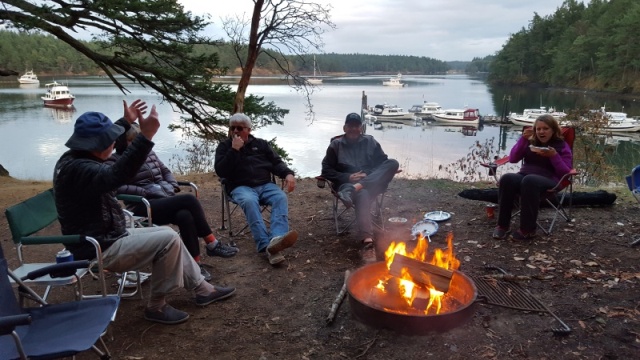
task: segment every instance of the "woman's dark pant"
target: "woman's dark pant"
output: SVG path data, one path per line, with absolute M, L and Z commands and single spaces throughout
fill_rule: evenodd
M 553 188 L 557 184 L 554 180 L 538 175 L 531 174 L 525 175 L 518 173 L 508 173 L 501 177 L 499 183 L 499 207 L 498 226 L 506 229 L 510 228 L 511 219 L 514 202 L 520 196 L 520 230 L 525 233 L 535 232 L 539 206 L 543 194 L 549 189 Z
M 160 225 L 173 224 L 178 226 L 180 235 L 188 251 L 192 257 L 200 255 L 200 248 L 198 238 L 212 234 L 212 230 L 208 224 L 202 207 L 198 199 L 194 196 L 190 194 L 184 194 L 164 198 L 150 199 L 149 202 L 151 206 L 153 224 Z M 134 214 L 138 216 L 146 216 L 146 207 L 142 204 L 138 204 L 134 209 Z

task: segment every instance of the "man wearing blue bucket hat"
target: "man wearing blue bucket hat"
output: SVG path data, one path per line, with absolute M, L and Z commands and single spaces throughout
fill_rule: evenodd
M 363 129 L 361 116 L 356 113 L 351 113 L 346 116 L 345 123 L 343 127 L 344 135 L 333 140 L 330 144 L 322 161 L 322 176 L 333 183 L 337 187 L 338 195 L 345 205 L 355 207 L 357 221 L 363 245 L 362 257 L 365 262 L 371 262 L 376 260 L 370 209 L 372 203 L 378 195 L 385 191 L 398 170 L 400 164 L 394 159 L 389 159 L 373 136 L 361 133 Z
M 114 195 L 116 189 L 130 181 L 144 162 L 154 144 L 151 140 L 160 126 L 155 104 L 145 118 L 146 103 L 136 99 L 129 107 L 124 101 L 124 118 L 117 122 L 126 126 L 138 119 L 141 132 L 119 159 L 112 165 L 103 164 L 113 151 L 115 141 L 125 130 L 122 126 L 112 123 L 108 117 L 98 112 L 86 112 L 76 119 L 73 133 L 65 145 L 71 149 L 62 155 L 55 166 L 53 180 L 57 211 L 63 234 L 82 234 L 96 238 L 101 246 L 105 268 L 111 271 L 122 272 L 141 269 L 152 265 L 151 295 L 144 313 L 145 319 L 165 324 L 178 324 L 187 320 L 190 314 L 174 308 L 166 303 L 166 295 L 181 287 L 194 291 L 196 304 L 202 306 L 227 298 L 235 292 L 235 288 L 212 285 L 205 281 L 197 265 L 186 249 L 178 234 L 169 227 L 156 227 L 127 229 L 125 225 L 125 215 Z M 75 259 L 90 259 L 94 257 L 93 246 L 86 244 L 70 244 L 66 247 L 73 253 Z

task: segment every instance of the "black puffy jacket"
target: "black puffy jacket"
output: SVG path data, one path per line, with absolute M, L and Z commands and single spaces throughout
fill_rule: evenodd
M 100 242 L 103 252 L 115 241 L 126 234 L 125 217 L 121 207 L 115 197 L 115 191 L 118 187 L 131 181 L 153 147 L 153 142 L 148 140 L 142 135 L 138 135 L 120 158 L 112 165 L 108 165 L 88 152 L 72 150 L 66 152 L 58 161 L 54 169 L 53 185 L 58 217 L 63 234 L 77 234 L 91 236 Z M 66 247 L 72 252 L 76 260 L 85 259 L 91 259 L 95 257 L 95 251 L 89 243 L 82 244 L 70 244 Z
M 151 151 L 145 161 L 129 184 L 120 186 L 117 190 L 117 194 L 125 194 L 142 196 L 148 199 L 161 198 L 167 197 L 175 195 L 176 189 L 179 186 L 177 181 L 172 173 L 157 156 L 155 152 Z M 112 155 L 109 159 L 104 162 L 107 164 L 113 164 L 122 156 L 117 153 Z

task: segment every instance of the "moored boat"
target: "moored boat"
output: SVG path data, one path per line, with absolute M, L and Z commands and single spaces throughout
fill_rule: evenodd
M 474 109 L 468 108 L 466 109 L 446 109 L 441 112 L 433 114 L 433 119 L 438 123 L 449 124 L 477 126 L 479 123 L 479 109 Z
M 404 87 L 406 83 L 402 83 L 400 80 L 402 76 L 401 73 L 398 73 L 396 77 L 392 77 L 387 80 L 385 80 L 381 83 L 385 86 L 400 87 Z
M 44 106 L 59 107 L 71 107 L 75 98 L 70 92 L 68 86 L 55 82 L 44 85 L 47 91 L 41 98 L 44 102 Z
M 443 111 L 442 107 L 436 102 L 430 102 L 424 101 L 424 103 L 420 105 L 413 105 L 408 111 L 418 117 L 425 119 L 433 119 L 433 114 L 438 113 Z
M 535 121 L 539 116 L 543 115 L 548 114 L 554 117 L 558 122 L 562 122 L 567 115 L 563 112 L 558 112 L 553 109 L 547 110 L 546 107 L 539 107 L 541 108 L 524 109 L 522 113 L 513 113 L 509 114 L 509 119 L 514 125 L 525 126 L 532 126 Z
M 372 110 L 373 115 L 375 116 L 378 121 L 396 123 L 414 126 L 418 125 L 417 124 L 418 120 L 413 114 L 406 111 L 402 108 L 395 105 L 389 105 L 386 104 L 382 105 L 375 105 Z
M 323 83 L 323 79 L 321 78 L 317 78 L 316 75 L 316 71 L 317 69 L 316 58 L 314 54 L 313 63 L 313 77 L 311 78 L 307 78 L 306 80 L 309 84 L 314 85 L 319 85 Z
M 31 70 L 30 71 L 26 71 L 22 76 L 18 78 L 18 82 L 21 84 L 39 84 L 39 79 L 38 79 L 36 74 Z

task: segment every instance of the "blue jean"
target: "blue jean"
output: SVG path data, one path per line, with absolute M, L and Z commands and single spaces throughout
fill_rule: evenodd
M 240 186 L 232 190 L 230 194 L 234 202 L 242 208 L 250 228 L 258 252 L 264 251 L 273 237 L 284 235 L 289 231 L 288 218 L 288 200 L 286 194 L 275 184 L 271 182 L 263 185 L 254 187 Z M 271 207 L 270 228 L 269 232 L 263 220 L 261 210 L 261 205 L 268 205 Z

